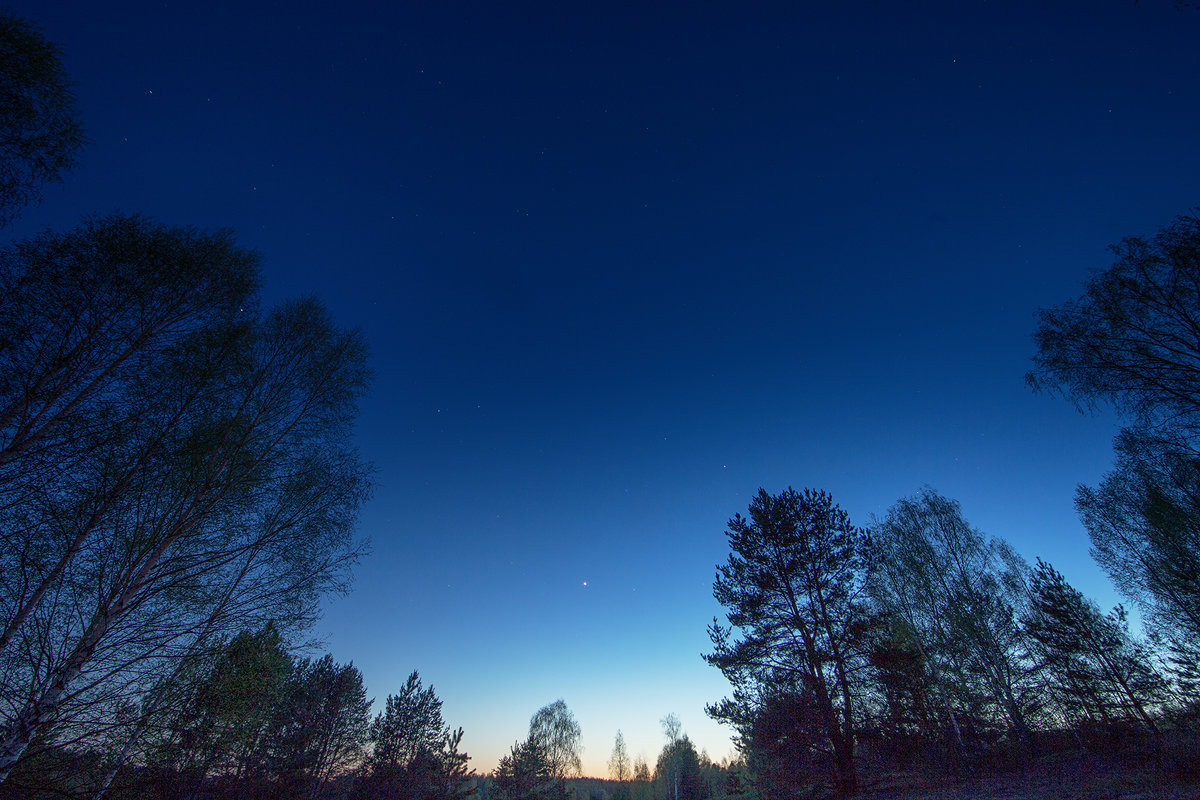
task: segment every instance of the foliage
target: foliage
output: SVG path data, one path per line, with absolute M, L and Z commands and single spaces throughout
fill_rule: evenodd
M 372 752 L 356 785 L 356 796 L 367 798 L 400 798 L 404 800 L 455 800 L 468 794 L 471 774 L 467 767 L 468 755 L 459 751 L 463 734 L 462 728 L 452 731 L 444 724 L 441 711 L 442 704 L 433 687 L 423 687 L 418 672 L 413 671 L 399 693 L 388 697 L 385 708 L 371 723 L 369 733 Z
M 819 724 L 821 716 L 812 692 L 797 688 L 778 688 L 763 692 L 749 722 L 749 746 L 744 749 L 750 781 L 757 795 L 765 800 L 783 800 L 817 791 L 828 783 L 830 768 L 823 744 L 825 737 Z
M 1152 631 L 1178 649 L 1186 649 L 1200 642 L 1200 459 L 1147 436 L 1143 431 L 1124 431 L 1118 438 L 1116 467 L 1096 488 L 1080 487 L 1076 503 L 1092 542 L 1092 554 L 1122 592 L 1140 606 Z
M 940 686 L 934 676 L 942 674 L 926 655 L 927 645 L 922 645 L 912 625 L 898 614 L 883 614 L 871 638 L 869 661 L 877 683 L 878 705 L 876 716 L 877 735 L 894 757 L 902 760 L 917 754 L 927 755 L 929 751 L 940 749 L 944 733 L 949 733 L 956 744 L 961 744 L 961 736 L 952 737 L 962 711 L 947 701 L 944 714 L 941 707 L 950 693 L 947 687 Z
M 632 773 L 632 784 L 630 788 L 630 793 L 632 800 L 651 800 L 653 795 L 652 776 L 649 766 L 644 758 L 640 755 L 634 758 Z
M 608 763 L 610 773 L 616 781 L 622 782 L 628 779 L 631 775 L 630 761 L 623 733 L 618 729 L 614 742 L 612 754 Z
M 580 775 L 582 771 L 581 750 L 581 727 L 563 700 L 559 699 L 535 712 L 530 722 L 529 739 L 536 742 L 539 750 L 546 759 L 552 774 L 559 779 Z
M 1022 623 L 1035 651 L 1051 675 L 1047 688 L 1056 695 L 1072 717 L 1103 725 L 1131 720 L 1157 735 L 1158 729 L 1152 714 L 1165 698 L 1166 685 L 1153 666 L 1146 648 L 1130 636 L 1122 607 L 1106 615 L 1065 580 L 1061 573 L 1039 559 L 1031 578 L 1031 609 Z
M 341 665 L 334 662 L 332 656 L 327 654 L 316 660 L 303 659 L 295 663 L 272 717 L 269 738 L 270 770 L 279 776 L 278 783 L 292 789 L 283 793 L 307 797 L 333 778 L 358 767 L 363 759 L 368 730 L 371 700 L 367 698 L 361 672 L 351 664 Z
M 918 709 L 908 722 L 921 722 L 921 735 L 932 742 L 941 738 L 941 730 L 948 730 L 958 750 L 972 743 L 970 730 L 983 731 L 1000 723 L 1027 745 L 1030 741 L 1029 715 L 1036 712 L 1037 684 L 1022 657 L 1023 644 L 1016 621 L 1025 603 L 1026 565 L 1003 540 L 987 538 L 966 521 L 959 504 L 927 488 L 914 497 L 901 499 L 871 531 L 877 567 L 867 585 L 875 607 L 889 623 L 883 638 L 876 638 L 874 658 L 886 691 L 905 691 L 914 702 L 928 703 L 930 708 Z M 889 712 L 897 723 L 895 708 Z
M 315 618 L 322 594 L 343 589 L 359 549 L 349 540 L 359 504 L 366 495 L 366 471 L 348 442 L 358 400 L 366 385 L 365 349 L 359 333 L 338 331 L 315 300 L 291 302 L 262 315 L 256 310 L 257 256 L 235 247 L 229 234 L 211 235 L 121 216 L 91 222 L 66 235 L 47 234 L 0 254 L 0 545 L 4 580 L 0 587 L 0 779 L 39 732 L 77 740 L 109 730 L 116 711 L 225 637 L 273 619 L 281 630 L 296 630 Z
M 660 721 L 664 735 L 669 744 L 679 740 L 682 734 L 682 725 L 677 715 L 672 712 L 664 716 Z
M 23 207 L 40 199 L 43 184 L 61 179 L 62 173 L 75 166 L 84 141 L 71 88 L 62 65 L 59 50 L 44 38 L 35 26 L 6 12 L 0 12 L 0 226 L 11 222 Z
M 723 672 L 733 686 L 735 696 L 707 709 L 713 717 L 735 725 L 741 748 L 755 747 L 754 725 L 767 697 L 782 687 L 803 697 L 812 716 L 804 724 L 808 743 L 827 758 L 823 765 L 840 795 L 856 792 L 855 737 L 861 714 L 854 695 L 860 692 L 870 614 L 861 596 L 868 566 L 867 538 L 825 492 L 807 490 L 802 494 L 790 489 L 774 496 L 761 489 L 750 505 L 748 519 L 738 515 L 730 521 L 727 533 L 731 551 L 728 561 L 719 567 L 713 595 L 727 610 L 729 628 L 714 621 L 709 631 L 715 651 L 704 658 Z
M 658 758 L 654 774 L 654 779 L 660 788 L 658 795 L 669 800 L 700 800 L 708 796 L 705 792 L 706 787 L 698 755 L 693 744 L 686 735 L 679 735 L 665 745 Z
M 283 638 L 313 621 L 324 593 L 344 590 L 361 547 L 349 541 L 355 516 L 367 490 L 366 471 L 350 445 L 350 428 L 368 378 L 361 335 L 336 329 L 314 299 L 291 302 L 264 313 L 257 308 L 258 256 L 237 247 L 229 233 L 206 234 L 121 215 L 90 221 L 66 234 L 48 233 L 0 252 L 0 724 L 0 784 L 25 756 L 40 759 L 49 747 L 86 756 L 99 781 L 88 790 L 100 796 L 136 749 L 146 758 L 167 741 L 177 750 L 166 768 L 234 776 L 279 769 L 280 747 L 266 739 L 287 727 L 271 716 L 285 694 L 329 667 L 351 694 L 361 691 L 361 675 L 328 662 L 305 677 L 282 648 Z M 58 52 L 31 24 L 0 12 L 0 225 L 76 162 L 83 138 Z M 325 755 L 295 755 L 290 772 L 318 778 L 348 750 L 344 736 L 312 719 L 321 732 L 304 736 Z
M 557 776 L 541 741 L 531 736 L 524 741 L 513 745 L 509 754 L 501 759 L 495 772 L 497 800 L 566 800 L 568 795 L 564 781 Z
M 166 764 L 201 778 L 211 773 L 233 773 L 242 777 L 259 772 L 265 767 L 265 741 L 275 710 L 281 704 L 293 665 L 277 630 L 269 625 L 257 633 L 241 632 L 224 648 L 205 680 L 196 688 L 195 695 L 175 724 L 172 738 L 157 749 L 169 760 Z
M 1079 487 L 1076 504 L 1093 543 L 1092 553 L 1124 595 L 1142 608 L 1151 631 L 1183 664 L 1181 687 L 1190 693 L 1189 667 L 1200 653 L 1200 493 L 1200 336 L 1200 218 L 1194 213 L 1178 217 L 1149 240 L 1130 236 L 1112 248 L 1116 259 L 1108 269 L 1091 277 L 1081 298 L 1043 312 L 1035 338 L 1038 348 L 1028 380 L 1032 386 L 1057 389 L 1085 408 L 1103 400 L 1133 418 L 1133 424 L 1116 439 L 1116 467 L 1097 488 Z
M 296 659 L 286 651 L 272 625 L 256 633 L 242 632 L 226 646 L 176 714 L 167 721 L 163 733 L 149 735 L 143 760 L 161 774 L 175 776 L 174 782 L 198 791 L 215 779 L 240 785 L 259 796 L 299 797 L 314 794 L 331 779 L 357 766 L 363 757 L 370 705 L 360 673 L 352 664 L 339 665 L 328 654 L 316 660 Z
M 1110 249 L 1117 258 L 1111 267 L 1087 280 L 1083 297 L 1043 312 L 1034 338 L 1038 348 L 1027 381 L 1035 388 L 1057 388 L 1081 406 L 1089 406 L 1098 400 L 1112 402 L 1119 410 L 1132 414 L 1141 426 L 1157 432 L 1182 433 L 1192 439 L 1200 430 L 1200 342 L 1195 335 L 1200 326 L 1200 215 L 1181 216 L 1149 240 L 1131 236 Z
M 373 769 L 405 768 L 420 755 L 437 751 L 446 730 L 441 713 L 441 701 L 436 695 L 434 687 L 422 687 L 418 672 L 413 670 L 398 694 L 388 696 L 385 710 L 376 716 L 370 727 L 369 739 L 373 747 L 370 764 Z

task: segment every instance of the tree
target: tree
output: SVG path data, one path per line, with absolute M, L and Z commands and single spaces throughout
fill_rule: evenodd
M 664 736 L 669 744 L 679 740 L 682 734 L 682 725 L 677 715 L 672 712 L 664 716 L 660 721 L 663 731 Z
M 453 731 L 448 731 L 444 737 L 434 789 L 430 796 L 434 800 L 461 800 L 474 792 L 471 783 L 474 776 L 474 770 L 468 768 L 469 755 L 459 751 L 464 733 L 463 728 L 459 728 Z
M 629 779 L 631 774 L 629 757 L 622 732 L 618 730 L 615 738 L 613 750 L 608 764 L 610 772 L 614 780 L 622 783 Z
M 405 800 L 455 800 L 465 794 L 465 785 L 470 776 L 467 766 L 469 756 L 459 751 L 463 734 L 462 728 L 452 731 L 444 724 L 441 712 L 442 704 L 433 687 L 423 688 L 417 671 L 413 671 L 399 693 L 387 698 L 385 710 L 376 716 L 370 727 L 369 736 L 373 749 L 358 787 L 359 793 L 368 797 L 399 797 Z
M 682 727 L 678 716 L 673 713 L 669 713 L 660 720 L 667 743 L 660 757 L 656 770 L 656 774 L 665 784 L 667 789 L 666 794 L 669 800 L 679 800 L 680 768 L 680 749 L 677 745 L 681 741 Z
M 555 773 L 542 744 L 531 736 L 524 741 L 513 745 L 509 755 L 502 757 L 494 774 L 499 800 L 566 800 L 568 795 L 565 784 Z
M 900 499 L 871 533 L 876 567 L 867 586 L 877 608 L 891 619 L 891 631 L 913 648 L 920 669 L 927 673 L 928 689 L 958 748 L 964 745 L 963 716 L 987 710 L 1025 744 L 1032 743 L 1028 719 L 1038 692 L 1021 657 L 1024 645 L 1016 623 L 1025 599 L 1025 564 L 1003 540 L 988 539 L 965 519 L 959 504 L 927 488 L 914 497 Z
M 300 797 L 312 797 L 331 778 L 358 766 L 362 762 L 369 729 L 371 700 L 367 698 L 361 672 L 351 664 L 337 665 L 329 654 L 316 660 L 302 659 L 295 664 L 274 709 L 265 747 L 272 770 L 280 783 L 290 788 L 285 794 Z
M 742 728 L 746 744 L 742 747 L 754 794 L 766 800 L 777 800 L 821 794 L 829 769 L 820 710 L 816 705 L 815 694 L 802 688 L 777 686 L 763 689 L 751 707 Z
M 0 16 L 0 226 L 12 222 L 22 207 L 39 200 L 42 184 L 61 179 L 62 173 L 74 166 L 84 141 L 73 96 L 57 48 L 46 40 L 33 24 L 4 12 Z
M 1087 280 L 1082 298 L 1042 312 L 1034 339 L 1038 348 L 1026 380 L 1035 389 L 1057 389 L 1082 408 L 1103 400 L 1135 418 L 1139 426 L 1171 439 L 1193 441 L 1200 430 L 1200 341 L 1195 334 L 1200 328 L 1200 216 L 1193 214 L 1179 217 L 1150 240 L 1130 236 L 1110 249 L 1117 258 L 1111 267 Z
M 1200 538 L 1200 336 L 1200 218 L 1195 212 L 1179 217 L 1149 240 L 1130 236 L 1112 248 L 1116 261 L 1087 281 L 1083 297 L 1042 313 L 1035 337 L 1038 349 L 1027 380 L 1032 387 L 1058 390 L 1083 408 L 1105 401 L 1132 418 L 1133 424 L 1119 435 L 1116 443 L 1117 465 L 1098 488 L 1079 487 L 1076 503 L 1093 544 L 1092 553 L 1124 594 L 1143 608 L 1152 631 L 1193 664 L 1200 652 Z
M 188 659 L 241 629 L 256 629 L 273 619 L 281 632 L 299 629 L 315 619 L 322 594 L 343 589 L 360 548 L 350 540 L 358 508 L 366 494 L 366 471 L 350 444 L 350 430 L 368 375 L 361 335 L 338 330 L 315 300 L 292 301 L 263 314 L 256 308 L 257 256 L 235 247 L 228 233 L 211 235 L 121 216 L 91 222 L 66 235 L 47 234 L 0 254 L 0 562 L 6 579 L 0 587 L 0 696 L 10 699 L 0 709 L 0 781 L 37 735 L 81 737 L 110 725 L 114 712 Z
M 703 795 L 704 783 L 702 778 L 698 754 L 687 735 L 681 735 L 666 744 L 659 756 L 655 772 L 656 780 L 663 785 L 664 796 L 670 800 L 699 800 Z
M 329 654 L 315 660 L 297 659 L 287 652 L 277 631 L 270 625 L 257 633 L 243 632 L 223 647 L 201 678 L 190 683 L 189 694 L 174 714 L 159 715 L 144 744 L 141 760 L 147 768 L 141 775 L 158 774 L 182 793 L 203 794 L 224 789 L 244 796 L 301 798 L 317 796 L 330 778 L 347 772 L 361 762 L 368 729 L 370 704 L 359 672 L 352 664 L 338 665 Z
M 224 650 L 205 683 L 199 687 L 192 710 L 196 720 L 191 729 L 182 732 L 183 738 L 200 751 L 202 777 L 212 771 L 232 773 L 241 778 L 264 769 L 264 741 L 276 709 L 281 703 L 294 664 L 278 632 L 269 625 L 257 633 L 244 632 L 235 637 Z
M 385 710 L 378 714 L 370 726 L 369 738 L 373 748 L 370 763 L 374 770 L 406 768 L 420 755 L 437 751 L 447 730 L 441 714 L 441 700 L 437 697 L 433 686 L 423 688 L 417 671 L 413 671 L 398 694 L 388 696 Z
M 714 621 L 709 631 L 715 651 L 704 658 L 723 672 L 734 688 L 734 698 L 708 708 L 709 714 L 736 727 L 741 748 L 753 743 L 752 722 L 764 697 L 780 689 L 803 694 L 812 713 L 812 728 L 819 733 L 811 745 L 828 757 L 825 765 L 838 795 L 849 796 L 856 792 L 855 739 L 859 712 L 855 703 L 870 617 L 861 597 L 868 564 L 865 533 L 852 525 L 847 514 L 824 492 L 807 490 L 802 494 L 790 489 L 774 496 L 761 489 L 749 507 L 749 519 L 736 514 L 726 530 L 731 552 L 728 561 L 718 569 L 713 595 L 727 610 L 728 628 Z
M 649 766 L 644 758 L 640 755 L 633 760 L 631 797 L 635 800 L 650 800 L 652 793 L 651 781 L 652 777 Z
M 201 679 L 194 686 L 177 714 L 166 721 L 164 735 L 151 743 L 147 761 L 178 776 L 179 782 L 200 791 L 206 778 L 214 774 L 226 775 L 237 781 L 256 781 L 266 769 L 265 741 L 293 669 L 293 662 L 276 628 L 268 625 L 256 632 L 242 631 L 221 648 Z
M 962 734 L 958 711 L 950 700 L 949 687 L 940 686 L 936 678 L 944 674 L 927 657 L 929 646 L 923 643 L 909 621 L 894 613 L 885 613 L 871 638 L 869 657 L 880 695 L 877 724 L 881 739 L 891 748 L 893 756 L 906 756 L 926 750 L 928 746 L 943 744 L 943 733 L 954 732 L 947 742 L 962 748 Z
M 1142 608 L 1148 629 L 1176 651 L 1190 655 L 1189 661 L 1200 655 L 1200 570 L 1200 457 L 1188 455 L 1137 430 L 1125 430 L 1117 437 L 1115 469 L 1095 488 L 1080 486 L 1075 502 L 1092 543 L 1092 555 L 1110 576 L 1119 590 Z
M 1156 736 L 1159 730 L 1150 712 L 1165 698 L 1165 683 L 1154 669 L 1145 649 L 1130 636 L 1121 606 L 1106 616 L 1054 568 L 1039 559 L 1031 577 L 1031 607 L 1022 624 L 1051 677 L 1050 689 L 1058 695 L 1073 715 L 1101 723 L 1130 719 L 1139 723 Z
M 561 780 L 582 774 L 581 751 L 581 727 L 563 700 L 559 699 L 537 711 L 530 720 L 529 739 L 537 744 L 547 761 L 552 775 Z

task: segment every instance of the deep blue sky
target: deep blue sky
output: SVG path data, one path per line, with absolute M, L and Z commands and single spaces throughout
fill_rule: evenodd
M 490 770 L 540 706 L 562 696 L 583 725 L 586 768 L 601 775 L 617 728 L 652 765 L 662 742 L 657 720 L 670 711 L 714 758 L 729 753 L 728 735 L 702 713 L 727 687 L 703 661 L 715 565 L 725 557 L 724 524 L 759 488 L 824 487 L 860 524 L 927 484 L 960 501 L 972 523 L 1053 564 L 1106 606 L 1118 600 L 1087 555 L 1087 539 L 1072 509 L 1074 485 L 1097 480 L 1111 462 L 1112 417 L 1082 417 L 1065 402 L 1025 390 L 1036 310 L 1076 296 L 1089 271 L 1109 265 L 1106 246 L 1129 234 L 1149 234 L 1200 201 L 1200 13 L 1166 1 L 1055 3 L 979 2 L 738 5 L 678 4 L 288 3 L 18 2 L 10 5 L 62 46 L 91 141 L 82 164 L 8 235 L 118 209 L 205 228 L 230 227 L 264 256 L 267 298 L 317 293 L 342 324 L 366 331 L 377 378 L 358 425 L 362 452 L 377 465 L 377 488 L 360 527 L 375 543 L 351 597 L 331 604 L 320 630 L 336 659 L 356 662 L 379 702 L 414 668 L 436 687 L 478 770 Z

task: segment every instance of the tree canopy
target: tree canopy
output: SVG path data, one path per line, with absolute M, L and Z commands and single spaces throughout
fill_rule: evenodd
M 806 723 L 814 732 L 813 747 L 829 755 L 822 765 L 841 796 L 856 792 L 855 739 L 859 711 L 856 702 L 858 668 L 863 657 L 868 612 L 862 600 L 867 559 L 865 533 L 851 524 L 849 516 L 824 492 L 807 489 L 802 494 L 790 488 L 774 496 L 761 489 L 749 506 L 749 518 L 736 515 L 729 523 L 727 534 L 731 553 L 726 563 L 719 567 L 713 589 L 715 598 L 727 609 L 728 628 L 714 620 L 709 632 L 715 650 L 704 658 L 722 671 L 734 687 L 734 697 L 709 708 L 710 715 L 733 724 L 744 742 L 750 741 L 765 697 L 783 692 L 801 697 L 812 711 Z
M 580 775 L 582 771 L 581 750 L 581 727 L 563 700 L 559 699 L 535 712 L 530 722 L 529 739 L 537 743 L 547 761 L 552 775 L 559 779 Z
M 1082 297 L 1041 312 L 1039 325 L 1034 336 L 1037 349 L 1027 380 L 1034 388 L 1057 389 L 1083 407 L 1103 400 L 1134 416 L 1140 425 L 1163 434 L 1185 433 L 1189 438 L 1200 432 L 1200 288 L 1200 217 L 1194 213 L 1181 216 L 1149 239 L 1130 236 L 1111 248 L 1116 258 L 1112 266 L 1088 279 Z
M 1200 218 L 1194 212 L 1177 218 L 1151 238 L 1129 237 L 1113 248 L 1116 262 L 1087 281 L 1083 296 L 1043 313 L 1035 338 L 1038 348 L 1028 382 L 1061 391 L 1081 406 L 1107 401 L 1130 418 L 1131 424 L 1116 438 L 1116 467 L 1097 487 L 1080 487 L 1075 502 L 1092 542 L 1092 554 L 1126 596 L 1141 608 L 1153 634 L 1173 650 L 1185 666 L 1200 657 L 1200 493 Z
M 40 199 L 42 185 L 61 179 L 63 172 L 75 166 L 84 141 L 72 91 L 57 48 L 45 39 L 34 24 L 0 11 L 0 227 L 12 221 L 23 207 Z
M 322 594 L 344 589 L 361 547 L 351 539 L 358 508 L 367 493 L 367 471 L 349 441 L 359 399 L 367 384 L 366 350 L 360 333 L 338 329 L 317 301 L 303 298 L 263 312 L 257 308 L 258 255 L 238 248 L 229 233 L 207 234 L 124 215 L 91 221 L 67 234 L 48 233 L 0 253 L 0 490 L 0 562 L 8 579 L 0 587 L 0 648 L 4 703 L 0 708 L 0 777 L 7 773 L 35 735 L 70 726 L 74 736 L 105 727 L 114 706 L 174 671 L 190 654 L 273 619 L 282 630 L 296 631 L 315 619 Z

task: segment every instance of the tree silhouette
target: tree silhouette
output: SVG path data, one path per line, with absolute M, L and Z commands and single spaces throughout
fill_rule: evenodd
M 614 742 L 613 750 L 608 764 L 610 773 L 615 780 L 622 783 L 628 779 L 631 774 L 630 761 L 623 733 L 618 729 Z
M 537 743 L 539 751 L 547 761 L 552 774 L 559 779 L 580 775 L 582 771 L 581 752 L 581 727 L 563 700 L 559 699 L 535 712 L 530 722 L 529 739 Z
M 555 775 L 551 762 L 539 741 L 532 737 L 513 745 L 509 754 L 501 759 L 494 774 L 499 800 L 566 800 L 568 792 L 562 780 Z
M 913 497 L 900 499 L 871 531 L 876 568 L 867 586 L 877 609 L 890 620 L 890 631 L 916 652 L 913 666 L 924 671 L 928 681 L 923 691 L 949 726 L 957 750 L 966 746 L 962 715 L 983 708 L 1027 745 L 1032 742 L 1028 717 L 1038 692 L 1022 656 L 1023 646 L 1016 619 L 1025 601 L 1025 563 L 1003 540 L 989 539 L 966 520 L 958 503 L 927 488 Z
M 713 595 L 727 610 L 729 628 L 714 622 L 709 631 L 715 651 L 704 658 L 723 672 L 735 689 L 734 700 L 708 707 L 711 715 L 739 727 L 740 742 L 754 742 L 753 730 L 746 727 L 757 715 L 747 704 L 758 704 L 777 687 L 789 687 L 809 700 L 813 747 L 827 753 L 831 781 L 841 797 L 856 792 L 855 738 L 859 711 L 854 700 L 864 662 L 869 613 L 862 599 L 867 552 L 865 534 L 850 523 L 848 515 L 824 492 L 807 490 L 802 494 L 789 489 L 775 496 L 761 490 L 749 506 L 749 519 L 736 515 L 727 530 L 731 553 L 727 562 L 719 567 Z
M 1066 699 L 1077 715 L 1102 723 L 1126 719 L 1134 720 L 1154 734 L 1159 732 L 1151 711 L 1165 699 L 1166 684 L 1152 667 L 1148 652 L 1131 637 L 1127 628 L 1123 609 L 1119 607 L 1106 616 L 1054 568 L 1039 559 L 1031 578 L 1031 608 L 1022 625 L 1053 678 L 1052 690 Z
M 84 142 L 82 127 L 78 121 L 74 98 L 56 47 L 45 39 L 35 26 L 6 12 L 0 12 L 0 227 L 11 222 L 23 207 L 40 199 L 42 184 L 61 179 L 62 173 L 74 166 Z
M 49 725 L 106 728 L 114 708 L 174 671 L 176 664 L 237 631 L 275 620 L 280 629 L 303 627 L 316 616 L 321 594 L 342 589 L 358 550 L 349 537 L 366 488 L 366 471 L 350 445 L 350 427 L 368 376 L 362 339 L 356 332 L 340 332 L 312 299 L 288 303 L 263 314 L 256 309 L 257 256 L 236 248 L 228 234 L 205 235 L 129 216 L 90 222 L 68 235 L 47 234 L 0 255 L 0 481 L 0 565 L 13 579 L 0 586 L 0 690 L 25 701 L 6 707 L 0 725 L 0 778 L 7 774 L 35 735 Z
M 1093 544 L 1092 553 L 1125 596 L 1142 607 L 1151 628 L 1187 664 L 1200 658 L 1200 529 L 1200 338 L 1200 216 L 1193 212 L 1179 217 L 1149 239 L 1129 237 L 1111 249 L 1117 258 L 1109 268 L 1089 279 L 1081 298 L 1043 312 L 1035 337 L 1038 347 L 1028 381 L 1034 388 L 1047 387 L 1061 392 L 1083 408 L 1105 401 L 1132 418 L 1133 424 L 1116 439 L 1116 468 L 1096 488 L 1080 487 L 1076 503 Z

